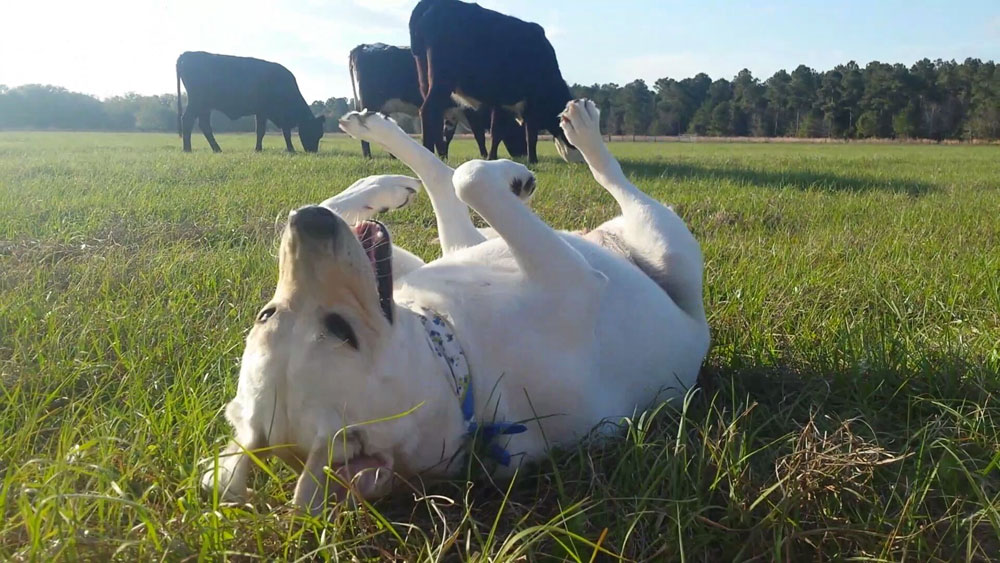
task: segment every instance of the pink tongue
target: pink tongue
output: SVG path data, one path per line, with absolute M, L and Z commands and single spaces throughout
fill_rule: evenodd
M 371 498 L 375 491 L 377 481 L 384 481 L 391 477 L 388 466 L 375 456 L 358 456 L 335 468 L 335 471 L 342 481 L 350 484 L 352 489 L 358 493 L 362 498 Z M 346 500 L 349 490 L 338 484 L 335 491 L 338 501 Z
M 379 230 L 377 226 L 370 222 L 365 221 L 359 224 L 355 227 L 355 233 L 374 268 L 376 259 L 375 256 L 375 247 L 378 241 Z

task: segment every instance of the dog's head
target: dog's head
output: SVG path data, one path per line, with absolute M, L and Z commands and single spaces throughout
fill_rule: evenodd
M 242 382 L 280 381 L 287 394 L 279 408 L 289 418 L 322 411 L 323 420 L 305 422 L 345 431 L 342 444 L 334 446 L 334 470 L 351 472 L 354 467 L 377 467 L 387 465 L 378 456 L 381 445 L 370 443 L 366 438 L 364 411 L 393 393 L 390 384 L 379 377 L 376 361 L 391 335 L 394 312 L 392 297 L 391 246 L 387 229 L 376 221 L 364 221 L 353 227 L 324 206 L 307 206 L 292 212 L 281 238 L 279 261 L 279 278 L 274 296 L 258 314 L 246 344 L 240 378 Z M 293 412 L 301 404 L 302 412 Z M 259 405 L 270 410 L 272 405 Z

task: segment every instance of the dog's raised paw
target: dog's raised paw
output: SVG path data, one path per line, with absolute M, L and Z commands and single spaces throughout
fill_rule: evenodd
M 560 126 L 570 143 L 585 152 L 598 148 L 603 142 L 600 131 L 600 111 L 593 102 L 587 99 L 579 99 L 568 102 L 566 107 L 560 115 Z
M 536 181 L 534 175 L 529 174 L 528 178 L 514 177 L 511 181 L 510 186 L 512 193 L 523 201 L 529 200 L 533 194 L 536 188 Z
M 421 182 L 417 178 L 401 175 L 375 175 L 360 179 L 341 193 L 324 201 L 320 205 L 346 216 L 352 213 L 365 211 L 382 212 L 405 207 L 412 203 L 422 188 Z
M 523 165 L 508 160 L 490 161 L 469 161 L 458 167 L 453 178 L 453 184 L 460 199 L 474 207 L 497 197 L 510 197 L 503 192 L 510 193 L 523 200 L 528 200 L 535 190 L 536 184 L 534 175 Z
M 380 143 L 387 135 L 398 134 L 404 134 L 393 119 L 383 114 L 366 110 L 360 112 L 356 111 L 350 112 L 341 117 L 338 123 L 342 130 L 353 137 L 362 140 L 376 143 Z

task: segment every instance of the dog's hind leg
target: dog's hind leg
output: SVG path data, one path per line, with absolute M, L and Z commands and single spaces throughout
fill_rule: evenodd
M 389 118 L 377 113 L 350 112 L 340 119 L 340 127 L 353 137 L 382 146 L 410 168 L 423 182 L 435 212 L 442 253 L 446 255 L 454 251 L 478 244 L 486 239 L 475 227 L 469 216 L 468 209 L 457 197 L 452 183 L 453 169 L 447 165 L 405 133 Z
M 494 161 L 471 161 L 460 166 L 455 173 L 454 182 L 458 197 L 481 215 L 507 244 L 525 277 L 531 281 L 565 288 L 570 279 L 574 288 L 586 288 L 589 280 L 601 288 L 606 278 L 591 267 L 584 257 L 536 215 L 519 199 L 525 191 L 534 191 L 535 178 L 527 168 L 520 164 L 507 160 Z
M 609 221 L 596 230 L 603 231 L 626 247 L 630 258 L 664 289 L 680 308 L 694 318 L 704 318 L 702 283 L 703 262 L 700 247 L 680 217 L 672 210 L 642 192 L 626 178 L 619 164 L 607 149 L 600 133 L 599 111 L 590 100 L 576 100 L 568 103 L 561 117 L 561 127 L 570 142 L 580 150 L 596 181 L 612 195 L 621 208 L 623 217 Z M 601 238 L 600 231 L 588 235 L 593 240 Z

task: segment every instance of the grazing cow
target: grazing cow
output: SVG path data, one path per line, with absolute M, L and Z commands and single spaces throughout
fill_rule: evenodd
M 410 48 L 375 43 L 359 45 L 350 51 L 349 66 L 354 94 L 356 110 L 368 109 L 386 114 L 399 113 L 417 116 L 424 99 L 419 88 L 414 60 Z M 526 154 L 524 135 L 516 121 L 507 113 L 501 114 L 495 128 L 491 127 L 491 115 L 488 109 L 474 110 L 451 103 L 446 107 L 443 121 L 442 134 L 445 155 L 459 123 L 467 125 L 475 137 L 482 157 L 486 158 L 485 129 L 500 131 L 499 135 L 493 134 L 498 143 L 502 139 L 511 156 L 518 157 Z M 369 142 L 361 141 L 364 156 L 371 157 Z
M 183 140 L 183 150 L 188 153 L 191 149 L 190 136 L 196 119 L 214 152 L 222 152 L 211 131 L 210 110 L 219 110 L 232 119 L 254 114 L 256 118 L 256 151 L 262 150 L 262 140 L 266 130 L 266 123 L 269 119 L 282 130 L 288 152 L 295 152 L 291 140 L 291 129 L 297 127 L 304 151 L 316 152 L 323 133 L 324 116 L 315 117 L 300 92 L 293 74 L 280 64 L 257 59 L 214 54 L 203 52 L 185 52 L 178 57 L 176 65 L 177 85 L 178 127 Z M 188 92 L 188 106 L 181 117 L 181 81 Z
M 524 121 L 529 162 L 537 162 L 536 146 L 539 130 L 547 130 L 553 134 L 560 154 L 567 160 L 579 160 L 579 153 L 567 140 L 559 125 L 558 115 L 571 98 L 570 91 L 560 72 L 554 51 L 541 26 L 458 0 L 421 0 L 413 10 L 409 23 L 411 49 L 416 61 L 419 85 L 424 101 L 420 109 L 425 147 L 440 154 L 445 150 L 440 132 L 444 111 L 452 98 L 470 107 L 507 108 Z M 495 142 L 489 157 L 496 158 Z

